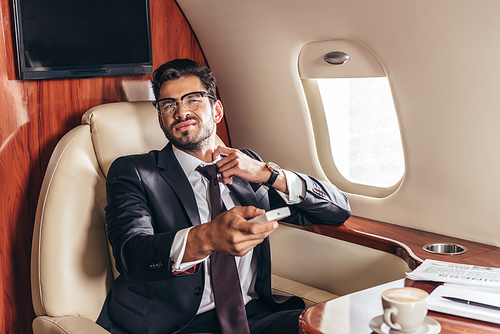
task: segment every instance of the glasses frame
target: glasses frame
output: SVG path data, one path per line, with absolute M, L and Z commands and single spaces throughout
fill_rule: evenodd
M 177 100 L 181 100 L 183 105 L 186 110 L 190 111 L 194 111 L 198 110 L 201 106 L 194 110 L 190 109 L 186 106 L 184 102 L 184 98 L 192 94 L 200 94 L 202 98 L 205 97 L 215 100 L 217 99 L 206 91 L 194 91 L 196 92 L 191 92 L 184 95 L 178 98 L 165 98 L 152 102 L 152 103 L 157 110 L 158 110 L 158 114 L 162 117 L 167 117 L 173 114 L 177 111 Z M 173 104 L 175 104 L 175 107 L 172 112 L 167 114 L 168 115 L 162 115 L 162 111 L 160 109 L 159 103 L 165 100 L 173 100 Z

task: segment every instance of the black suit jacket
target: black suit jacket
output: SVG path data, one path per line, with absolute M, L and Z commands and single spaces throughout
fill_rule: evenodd
M 110 168 L 107 179 L 107 202 L 106 215 L 108 236 L 120 276 L 114 281 L 98 322 L 105 328 L 115 328 L 127 333 L 172 333 L 186 325 L 194 318 L 201 301 L 204 284 L 204 265 L 197 265 L 195 273 L 174 275 L 171 270 L 170 248 L 177 231 L 200 223 L 199 213 L 192 188 L 173 152 L 171 143 L 162 150 L 145 154 L 118 158 Z M 341 224 L 350 216 L 350 209 L 346 198 L 334 185 L 297 173 L 306 183 L 306 195 L 301 203 L 290 207 L 292 214 L 285 221 L 300 225 L 307 225 L 316 223 Z M 271 268 L 269 238 L 253 249 L 258 265 L 258 277 L 255 289 L 259 296 L 275 309 L 300 305 L 302 301 L 271 295 Z M 267 190 L 260 184 L 248 182 L 235 176 L 229 189 L 243 206 L 250 205 L 267 210 L 287 205 L 274 189 Z M 253 151 L 242 150 L 255 159 L 261 160 Z

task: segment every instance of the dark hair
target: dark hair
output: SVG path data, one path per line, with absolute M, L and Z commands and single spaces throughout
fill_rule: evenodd
M 211 70 L 207 66 L 199 64 L 189 59 L 175 59 L 162 65 L 154 71 L 152 81 L 153 91 L 156 99 L 159 100 L 160 89 L 163 83 L 183 77 L 191 76 L 195 76 L 199 78 L 207 91 L 210 95 L 216 98 L 216 80 Z

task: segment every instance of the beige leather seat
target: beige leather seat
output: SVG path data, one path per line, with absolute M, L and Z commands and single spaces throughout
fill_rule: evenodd
M 119 156 L 163 148 L 167 141 L 159 126 L 156 110 L 150 102 L 125 102 L 101 105 L 87 111 L 82 118 L 82 124 L 68 132 L 57 145 L 50 160 L 42 186 L 37 209 L 34 231 L 31 266 L 32 297 L 36 318 L 33 323 L 34 333 L 108 333 L 95 323 L 112 282 L 117 275 L 105 235 L 105 179 L 112 162 Z M 274 277 L 273 281 L 297 290 L 298 294 L 311 294 L 306 286 L 298 286 L 293 282 Z M 286 293 L 286 286 L 277 290 Z
M 105 234 L 105 209 L 106 203 L 105 180 L 110 164 L 119 156 L 129 154 L 146 152 L 152 149 L 161 149 L 166 143 L 165 136 L 159 127 L 156 110 L 149 101 L 105 104 L 91 109 L 82 116 L 82 124 L 68 132 L 57 145 L 50 160 L 43 183 L 36 214 L 32 253 L 32 294 L 34 309 L 37 316 L 33 323 L 34 333 L 108 333 L 94 323 L 98 316 L 104 300 L 114 278 L 117 274 L 112 263 Z

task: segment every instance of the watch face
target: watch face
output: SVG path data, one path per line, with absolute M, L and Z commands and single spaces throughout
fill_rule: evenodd
M 281 169 L 277 164 L 272 162 L 269 162 L 267 163 L 269 167 L 275 171 L 279 172 Z

